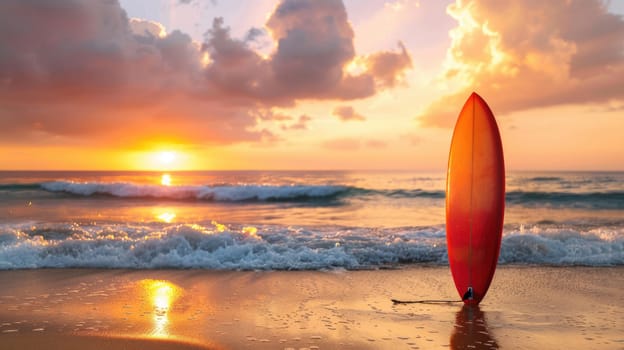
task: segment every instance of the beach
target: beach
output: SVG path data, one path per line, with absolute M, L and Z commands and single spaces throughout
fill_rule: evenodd
M 362 172 L 241 171 L 237 172 L 0 172 L 0 349 L 348 349 L 624 349 L 624 220 L 624 197 L 621 190 L 624 173 L 515 173 L 508 175 L 505 221 L 498 265 L 491 287 L 479 308 L 463 308 L 450 273 L 446 246 L 444 173 Z M 439 303 L 393 304 L 392 299 L 450 301 Z M 166 174 L 172 184 L 160 183 Z
M 44 344 L 47 349 L 103 348 L 208 349 L 429 349 L 433 348 L 576 349 L 624 349 L 624 288 L 623 267 L 571 267 L 503 266 L 498 269 L 488 295 L 478 308 L 463 308 L 461 303 L 393 304 L 390 299 L 427 300 L 458 300 L 448 267 L 415 266 L 406 268 L 356 271 L 249 271 L 159 270 L 43 269 L 0 272 L 0 349 L 35 349 Z

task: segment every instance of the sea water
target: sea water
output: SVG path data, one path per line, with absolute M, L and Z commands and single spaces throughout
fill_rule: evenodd
M 246 270 L 337 269 L 368 269 L 398 267 L 410 264 L 447 265 L 445 226 L 445 173 L 337 171 L 237 171 L 224 172 L 0 172 L 0 269 L 76 267 L 150 269 L 155 268 L 189 268 Z M 624 172 L 554 172 L 548 173 L 512 172 L 507 175 L 505 221 L 499 264 L 576 265 L 599 266 L 624 265 Z

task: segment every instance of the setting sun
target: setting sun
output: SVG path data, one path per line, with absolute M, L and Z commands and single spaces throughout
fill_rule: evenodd
M 174 161 L 176 157 L 176 153 L 172 151 L 164 151 L 159 153 L 158 158 L 161 163 L 165 165 L 170 165 Z
M 198 166 L 195 164 L 195 160 L 190 154 L 176 150 L 164 150 L 160 149 L 153 149 L 150 151 L 140 151 L 135 153 L 129 157 L 129 161 L 133 164 L 134 167 L 145 170 L 164 171 L 184 170 Z M 164 182 L 163 185 L 167 185 Z

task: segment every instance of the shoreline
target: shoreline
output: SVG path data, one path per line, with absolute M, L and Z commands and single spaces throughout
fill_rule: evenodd
M 402 269 L 342 271 L 260 271 L 52 269 L 0 271 L 0 343 L 3 349 L 34 349 L 47 344 L 60 344 L 65 348 L 87 344 L 96 348 L 228 349 L 239 348 L 419 349 L 441 347 L 458 349 L 473 345 L 482 348 L 524 348 L 529 349 L 562 348 L 624 349 L 624 322 L 623 267 L 557 267 L 504 265 L 498 268 L 488 294 L 479 308 L 463 308 L 461 303 L 393 305 L 390 299 L 458 299 L 448 267 L 410 266 Z
M 143 350 L 147 349 L 152 350 L 168 350 L 172 349 L 187 350 L 209 350 L 218 348 L 208 345 L 173 339 L 157 339 L 146 337 L 128 337 L 113 335 L 87 335 L 65 334 L 40 334 L 26 335 L 14 333 L 0 336 L 2 349 L 23 349 L 76 350 L 89 349 L 93 350 L 106 349 Z

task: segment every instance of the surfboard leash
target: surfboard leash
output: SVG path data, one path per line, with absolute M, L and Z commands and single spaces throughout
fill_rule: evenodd
M 464 301 L 460 300 L 403 300 L 391 299 L 394 305 L 399 304 L 443 304 L 460 303 Z

